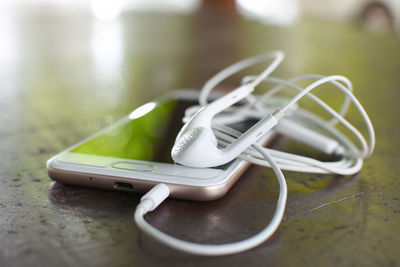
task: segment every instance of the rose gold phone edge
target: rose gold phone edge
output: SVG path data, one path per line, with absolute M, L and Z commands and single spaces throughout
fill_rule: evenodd
M 127 178 L 93 173 L 73 172 L 52 168 L 47 163 L 47 169 L 49 176 L 54 180 L 66 184 L 82 186 L 92 188 L 97 188 L 121 192 L 136 193 L 145 193 L 158 183 L 157 181 L 149 181 L 138 178 Z M 210 186 L 201 186 L 178 184 L 177 183 L 161 182 L 167 185 L 170 190 L 170 197 L 180 199 L 200 201 L 210 201 L 218 199 L 225 195 L 241 176 L 250 165 L 249 163 L 243 161 L 239 163 L 241 165 L 224 183 Z M 120 188 L 116 188 L 115 183 L 127 183 L 132 184 L 135 190 L 128 190 Z

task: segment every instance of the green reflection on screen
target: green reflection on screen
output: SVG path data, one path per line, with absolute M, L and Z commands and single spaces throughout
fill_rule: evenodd
M 155 159 L 160 158 L 160 152 L 162 157 L 169 157 L 170 152 L 166 153 L 161 151 L 165 144 L 171 142 L 166 136 L 169 131 L 171 120 L 171 115 L 175 109 L 178 101 L 168 101 L 157 105 L 156 107 L 146 114 L 136 119 L 129 119 L 117 127 L 79 146 L 70 152 L 73 152 L 130 159 L 154 161 Z

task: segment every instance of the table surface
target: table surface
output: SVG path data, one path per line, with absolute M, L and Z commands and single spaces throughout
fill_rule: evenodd
M 45 12 L 39 8 L 23 9 L 18 12 L 3 11 L 0 19 L 0 266 L 133 266 L 137 265 L 152 266 L 242 266 L 276 265 L 281 266 L 369 266 L 400 266 L 400 191 L 399 174 L 400 128 L 399 124 L 400 104 L 400 40 L 391 33 L 372 33 L 355 24 L 306 20 L 290 27 L 274 27 L 243 19 L 232 10 L 204 7 L 192 14 L 144 13 L 132 12 L 123 14 L 118 21 L 100 22 L 84 12 L 61 11 Z M 354 83 L 355 93 L 368 111 L 376 129 L 377 145 L 373 156 L 367 159 L 361 172 L 351 177 L 285 172 L 288 185 L 288 200 L 284 220 L 274 236 L 258 247 L 240 254 L 223 257 L 202 257 L 183 254 L 160 244 L 138 230 L 132 216 L 140 197 L 136 195 L 69 186 L 54 182 L 48 177 L 45 165 L 47 159 L 128 113 L 135 107 L 175 88 L 199 88 L 213 73 L 238 60 L 261 52 L 278 49 L 285 51 L 288 57 L 275 73 L 284 78 L 307 73 L 347 75 Z M 267 224 L 274 210 L 278 189 L 276 178 L 270 169 L 251 166 L 227 195 L 216 201 L 205 203 L 176 200 L 168 200 L 154 212 L 146 217 L 150 223 L 170 234 L 191 241 L 206 243 L 218 243 L 239 240 L 255 234 Z M 300 147 L 282 139 L 277 145 L 299 153 Z M 363 126 L 353 109 L 349 116 L 357 125 Z M 330 91 L 321 93 L 336 99 L 339 95 Z

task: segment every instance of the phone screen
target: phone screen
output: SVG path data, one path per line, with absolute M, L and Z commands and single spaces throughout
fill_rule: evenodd
M 106 132 L 82 144 L 70 151 L 79 153 L 128 159 L 168 163 L 173 163 L 170 153 L 176 137 L 182 125 L 182 120 L 186 108 L 197 103 L 195 101 L 187 100 L 178 100 L 174 99 L 159 103 L 150 102 L 136 109 L 120 124 Z
M 71 152 L 94 155 L 136 160 L 166 163 L 174 163 L 171 156 L 171 152 L 176 136 L 183 125 L 182 121 L 186 108 L 197 104 L 195 100 L 177 99 L 157 103 L 151 102 L 136 109 L 125 119 L 114 127 L 71 150 Z M 228 125 L 243 132 L 256 122 L 250 120 Z M 224 169 L 227 165 L 216 167 Z

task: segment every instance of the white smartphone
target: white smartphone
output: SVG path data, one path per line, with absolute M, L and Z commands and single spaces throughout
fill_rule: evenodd
M 181 90 L 183 91 L 173 91 L 152 102 L 146 104 L 136 109 L 124 118 L 53 157 L 47 161 L 47 170 L 51 178 L 62 183 L 120 191 L 143 193 L 152 188 L 155 184 L 162 183 L 167 184 L 171 192 L 171 197 L 182 199 L 205 201 L 213 200 L 222 197 L 237 180 L 249 164 L 241 160 L 236 160 L 216 168 L 192 168 L 173 163 L 170 153 L 177 134 L 182 126 L 182 120 L 186 108 L 197 104 L 198 95 L 196 91 Z M 243 132 L 253 125 L 256 121 L 246 121 L 229 125 Z M 266 144 L 273 136 L 273 132 L 263 138 L 262 142 Z

